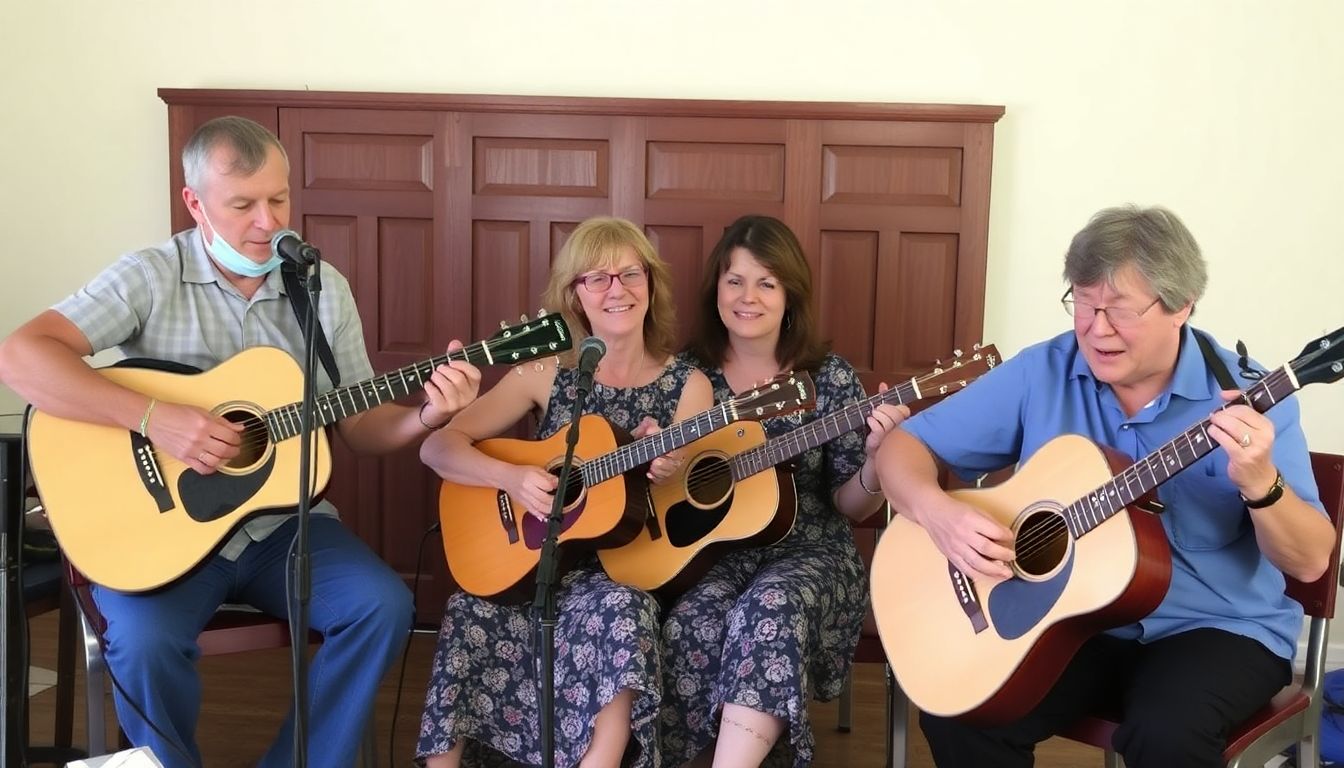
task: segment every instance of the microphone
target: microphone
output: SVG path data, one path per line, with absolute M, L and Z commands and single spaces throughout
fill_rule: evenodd
M 302 240 L 298 233 L 289 229 L 283 229 L 275 233 L 271 240 L 271 247 L 274 254 L 287 261 L 299 266 L 308 266 L 316 262 L 321 257 L 318 249 Z
M 578 357 L 578 379 L 576 386 L 582 393 L 586 394 L 591 391 L 593 376 L 598 363 L 607 351 L 606 344 L 599 338 L 590 336 L 583 339 L 580 345 Z

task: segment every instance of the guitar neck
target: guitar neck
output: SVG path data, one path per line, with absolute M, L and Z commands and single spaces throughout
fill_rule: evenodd
M 1146 456 L 1139 459 L 1111 480 L 1069 505 L 1062 514 L 1074 538 L 1084 535 L 1146 494 L 1214 450 L 1219 444 L 1209 436 L 1210 419 L 1206 418 Z M 1290 367 L 1284 366 L 1273 371 L 1244 392 L 1242 397 L 1223 406 L 1220 410 L 1235 404 L 1247 404 L 1262 414 L 1301 387 Z
M 733 403 L 729 402 L 717 406 L 651 435 L 641 438 L 583 464 L 581 468 L 585 483 L 589 487 L 621 474 L 691 442 L 738 419 L 738 412 Z
M 879 406 L 885 404 L 901 405 L 917 401 L 923 397 L 917 379 L 913 378 L 875 395 L 848 406 L 828 416 L 818 419 L 735 456 L 730 462 L 733 481 L 739 481 L 798 456 L 839 436 L 862 427 L 871 413 Z
M 446 354 L 429 358 L 381 375 L 344 387 L 338 388 L 317 397 L 315 414 L 317 426 L 326 426 L 347 417 L 406 396 L 421 389 L 437 367 L 451 360 L 463 360 L 476 365 L 492 364 L 497 362 L 487 342 L 483 341 Z M 300 431 L 300 403 L 296 402 L 268 411 L 265 418 L 273 440 L 278 442 L 298 435 Z

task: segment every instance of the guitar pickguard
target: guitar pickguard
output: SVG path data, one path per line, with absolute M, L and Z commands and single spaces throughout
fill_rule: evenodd
M 684 501 L 673 504 L 665 511 L 665 525 L 668 541 L 672 546 L 680 548 L 696 544 L 720 525 L 725 518 L 732 506 L 734 495 L 730 492 L 726 499 L 716 506 L 708 508 L 700 508 L 688 501 Z
M 1020 637 L 1038 625 L 1053 608 L 1068 585 L 1074 563 L 1074 551 L 1070 549 L 1067 560 L 1054 576 L 1042 581 L 1028 581 L 1021 578 L 1014 578 L 996 585 L 989 591 L 988 610 L 1000 637 L 1010 640 Z
M 178 491 L 189 517 L 198 522 L 209 522 L 223 517 L 231 513 L 253 496 L 268 482 L 275 464 L 275 452 L 271 451 L 263 464 L 247 474 L 232 474 L 217 472 L 210 475 L 202 475 L 192 470 L 187 470 L 178 478 Z

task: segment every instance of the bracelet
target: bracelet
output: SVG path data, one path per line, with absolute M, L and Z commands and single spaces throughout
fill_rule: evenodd
M 429 404 L 428 400 L 421 405 L 418 413 L 419 421 L 426 430 L 431 431 L 437 431 L 447 425 L 447 422 L 441 425 L 433 426 L 426 422 L 423 415 L 425 409 Z
M 860 488 L 870 496 L 876 496 L 882 493 L 881 488 L 875 489 L 870 489 L 865 483 L 862 475 L 863 467 L 866 466 L 866 461 L 860 468 L 856 474 Z
M 148 438 L 147 430 L 151 414 L 157 402 L 156 398 L 151 399 L 140 421 L 138 432 L 142 438 Z
M 1247 499 L 1243 494 L 1242 498 L 1245 506 L 1251 509 L 1261 509 L 1272 505 L 1277 502 L 1282 498 L 1284 491 L 1284 480 L 1281 472 L 1277 472 L 1274 482 L 1265 495 L 1259 499 L 1253 500 Z

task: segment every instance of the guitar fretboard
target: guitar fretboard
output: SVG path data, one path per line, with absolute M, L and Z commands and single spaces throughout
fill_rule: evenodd
M 737 419 L 737 405 L 732 402 L 726 402 L 651 435 L 646 436 L 584 463 L 580 468 L 585 486 L 591 487 L 665 454 L 720 428 Z
M 1071 534 L 1076 538 L 1085 534 L 1216 448 L 1218 444 L 1209 435 L 1210 419 L 1206 418 L 1146 456 L 1138 460 L 1106 483 L 1066 507 L 1062 514 Z M 1262 414 L 1301 387 L 1289 366 L 1284 366 L 1268 374 L 1259 382 L 1246 390 L 1242 397 L 1221 408 L 1244 402 Z
M 852 404 L 826 417 L 818 419 L 737 455 L 730 462 L 732 479 L 737 482 L 788 460 L 846 433 L 861 428 L 875 408 L 883 404 L 907 404 L 923 398 L 918 379 L 914 378 L 873 396 Z
M 346 387 L 338 388 L 316 397 L 316 426 L 324 426 L 418 391 L 438 366 L 455 359 L 467 361 L 475 365 L 514 364 L 548 354 L 558 348 L 558 344 L 550 343 L 529 347 L 521 346 L 516 338 L 505 337 L 474 343 L 456 351 L 427 359 Z M 278 442 L 298 435 L 300 430 L 300 403 L 296 402 L 268 411 L 265 418 L 272 440 Z M 535 321 L 540 327 L 549 324 L 549 317 Z

